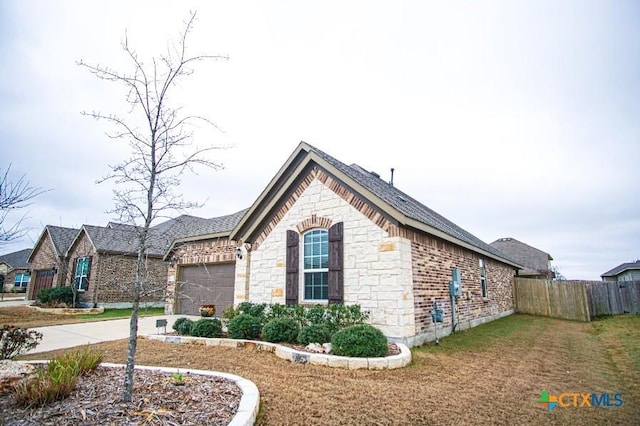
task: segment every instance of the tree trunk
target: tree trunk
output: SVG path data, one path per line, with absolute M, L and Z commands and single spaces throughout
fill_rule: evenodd
M 123 402 L 131 402 L 133 390 L 133 377 L 135 362 L 135 357 L 137 345 L 138 321 L 139 313 L 140 295 L 141 285 L 143 277 L 144 257 L 144 252 L 139 250 L 137 262 L 136 277 L 134 286 L 132 310 L 130 321 L 130 332 L 128 342 L 127 358 L 125 371 L 125 375 L 123 397 Z

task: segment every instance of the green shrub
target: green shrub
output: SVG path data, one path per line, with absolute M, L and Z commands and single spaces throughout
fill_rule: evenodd
M 26 352 L 36 347 L 41 341 L 43 336 L 40 332 L 33 330 L 29 330 L 11 325 L 3 325 L 0 329 L 0 359 L 12 359 L 21 353 Z
M 331 339 L 332 347 L 332 353 L 336 355 L 355 357 L 385 357 L 388 351 L 387 340 L 381 331 L 370 325 L 366 324 L 359 324 L 350 326 L 336 332 Z
M 325 324 L 329 327 L 332 332 L 334 332 L 353 325 L 366 323 L 369 318 L 369 312 L 362 312 L 360 305 L 352 305 L 332 304 L 327 306 Z
M 74 292 L 72 287 L 68 286 L 62 287 L 45 288 L 39 291 L 36 297 L 39 303 L 43 305 L 59 305 L 63 304 L 69 306 L 73 306 L 74 296 Z
M 190 330 L 193 323 L 193 321 L 185 317 L 181 317 L 176 320 L 172 327 L 178 334 L 183 335 L 188 335 L 190 334 Z
M 331 341 L 332 334 L 330 330 L 326 325 L 322 324 L 313 324 L 303 327 L 302 327 L 298 335 L 297 340 L 300 344 L 305 345 L 305 346 L 311 343 L 319 343 L 317 344 L 327 343 Z
M 258 337 L 260 332 L 260 319 L 249 314 L 242 313 L 232 319 L 227 326 L 229 335 L 231 338 L 238 339 L 253 339 Z
M 306 324 L 321 324 L 325 322 L 327 314 L 328 308 L 322 305 L 315 305 L 305 309 L 304 316 Z
M 262 338 L 267 341 L 272 342 L 295 342 L 300 331 L 300 326 L 294 319 L 286 317 L 279 318 L 275 318 L 266 323 L 262 329 Z
M 292 318 L 291 312 L 291 308 L 288 306 L 280 304 L 274 304 L 269 306 L 265 313 L 265 323 L 271 321 L 272 319 L 286 317 Z
M 216 318 L 210 319 L 204 318 L 199 320 L 192 323 L 191 325 L 189 334 L 192 336 L 209 338 L 220 337 L 222 333 L 222 325 L 220 320 Z

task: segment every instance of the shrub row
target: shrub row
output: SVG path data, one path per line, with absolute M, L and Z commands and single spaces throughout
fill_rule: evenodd
M 208 338 L 219 337 L 222 335 L 222 325 L 220 320 L 216 318 L 205 318 L 195 321 L 182 317 L 177 319 L 173 325 L 173 329 L 180 335 L 186 335 L 198 337 L 204 337 Z
M 374 357 L 385 356 L 387 352 L 387 341 L 381 331 L 364 323 L 368 318 L 368 312 L 362 312 L 359 305 L 346 306 L 342 305 L 316 305 L 312 307 L 258 304 L 245 302 L 224 311 L 223 317 L 227 325 L 228 336 L 235 339 L 256 339 L 260 337 L 266 341 L 296 343 L 307 345 L 311 343 L 332 343 L 333 353 L 337 355 L 360 357 Z M 172 327 L 178 334 L 206 337 L 219 337 L 221 330 L 216 327 L 215 333 L 200 333 L 196 324 L 215 321 L 220 322 L 216 319 L 204 319 L 194 322 L 186 318 L 179 318 Z

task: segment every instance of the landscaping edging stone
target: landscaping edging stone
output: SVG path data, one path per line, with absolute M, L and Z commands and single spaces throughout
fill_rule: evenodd
M 268 342 L 238 339 L 220 338 L 204 338 L 188 336 L 162 335 L 153 334 L 144 336 L 150 339 L 162 341 L 168 343 L 178 343 L 195 344 L 211 346 L 236 347 L 252 346 L 257 350 L 273 353 L 280 358 L 298 363 L 325 366 L 334 368 L 379 370 L 403 368 L 411 363 L 411 353 L 407 346 L 400 343 L 395 343 L 402 353 L 385 357 L 373 358 L 362 358 L 348 357 L 299 351 L 290 347 Z
M 243 392 L 238 407 L 237 412 L 228 426 L 250 426 L 254 425 L 259 411 L 260 395 L 257 386 L 251 381 L 240 376 L 234 374 L 204 370 L 178 368 L 149 366 L 142 366 L 136 365 L 135 369 L 139 370 L 156 371 L 171 374 L 179 373 L 216 377 L 222 378 L 233 382 Z M 110 368 L 125 368 L 125 364 L 101 363 L 100 366 Z M 45 360 L 38 360 L 36 361 L 18 361 L 16 362 L 27 364 L 42 364 L 50 362 Z
M 104 312 L 104 307 L 90 308 L 44 308 L 36 306 L 30 306 L 31 308 L 36 310 L 40 312 L 56 314 L 69 315 L 92 314 L 100 314 Z

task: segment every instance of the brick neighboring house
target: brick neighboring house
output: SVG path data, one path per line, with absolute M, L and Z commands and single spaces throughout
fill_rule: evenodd
M 169 261 L 167 296 L 165 310 L 168 313 L 199 315 L 199 306 L 206 304 L 214 304 L 219 317 L 226 307 L 233 304 L 235 279 L 236 243 L 228 238 L 231 231 L 247 211 L 246 209 L 230 215 L 208 219 L 204 219 L 191 216 L 181 216 L 175 219 L 179 224 L 174 231 L 176 237 L 165 256 L 165 261 Z
M 122 307 L 130 307 L 132 303 L 132 292 L 137 262 L 138 230 L 135 226 L 110 222 L 106 227 L 83 225 L 71 243 L 66 253 L 68 261 L 68 271 L 64 285 L 73 285 L 77 288 L 80 303 L 85 306 Z M 146 262 L 147 276 L 144 286 L 145 295 L 140 300 L 148 305 L 163 305 L 167 279 L 167 266 L 162 259 L 171 236 L 163 232 L 156 232 L 151 228 Z
M 640 281 L 640 260 L 636 260 L 635 262 L 624 263 L 602 274 L 601 277 L 603 281 L 612 282 L 636 281 Z
M 66 285 L 68 263 L 68 259 L 66 253 L 72 241 L 79 231 L 79 229 L 47 225 L 36 242 L 29 256 L 28 261 L 30 262 L 33 279 L 30 284 L 28 289 L 26 298 L 30 300 L 35 300 L 39 291 L 44 288 L 48 288 Z
M 449 333 L 452 328 L 452 307 L 449 289 L 453 267 L 460 272 L 463 296 L 456 300 L 456 327 L 465 328 L 514 313 L 512 280 L 519 266 L 497 250 L 372 173 L 354 164 L 350 166 L 303 142 L 296 149 L 229 235 L 230 240 L 239 242 L 242 257 L 235 260 L 235 286 L 234 305 L 244 301 L 289 304 L 343 303 L 360 305 L 371 314 L 371 322 L 391 340 L 414 346 L 435 338 L 430 313 L 434 300 L 444 309 L 445 322 L 438 327 L 440 332 Z
M 26 292 L 30 279 L 30 267 L 28 259 L 32 249 L 24 249 L 22 250 L 5 254 L 0 256 L 0 274 L 2 277 L 0 279 L 3 285 L 0 289 L 6 292 Z
M 507 258 L 511 259 L 518 264 L 525 267 L 518 272 L 518 276 L 530 278 L 554 278 L 555 274 L 551 269 L 550 263 L 553 259 L 550 254 L 519 241 L 513 238 L 501 238 L 489 244 L 504 254 Z

